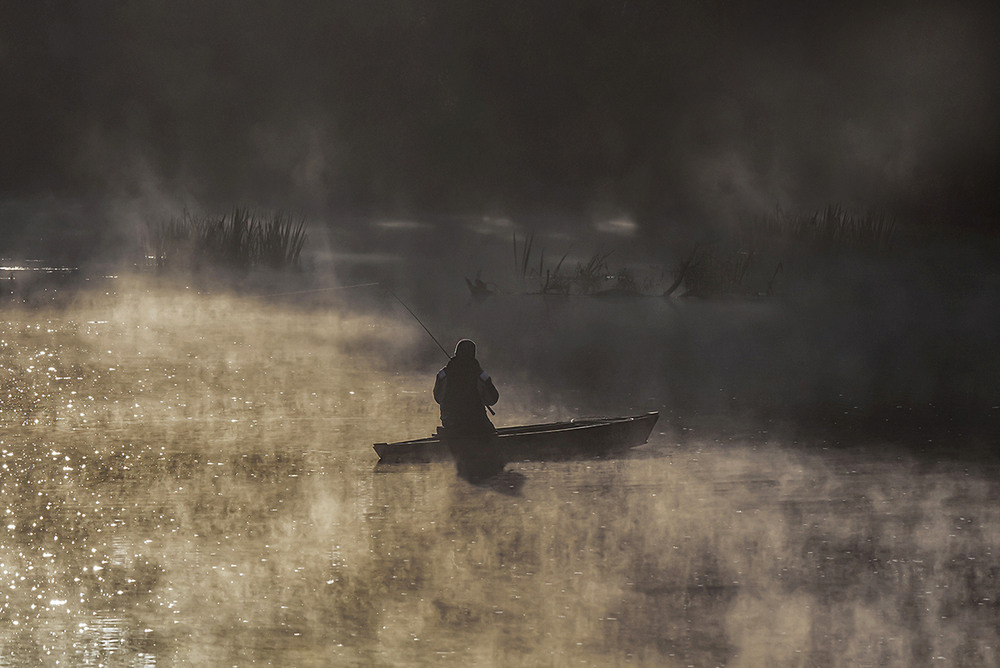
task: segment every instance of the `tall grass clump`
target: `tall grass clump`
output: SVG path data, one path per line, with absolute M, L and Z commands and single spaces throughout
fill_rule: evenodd
M 530 234 L 524 240 L 519 248 L 516 232 L 513 236 L 514 277 L 520 282 L 522 290 L 531 291 L 528 287 L 529 279 L 537 280 L 538 286 L 537 291 L 541 294 L 568 294 L 570 287 L 570 279 L 560 273 L 563 264 L 567 257 L 565 253 L 553 269 L 547 268 L 545 264 L 545 248 L 540 251 L 537 270 L 531 265 L 532 259 L 534 235 Z
M 526 294 L 555 295 L 639 295 L 641 290 L 635 273 L 630 267 L 623 267 L 615 273 L 609 268 L 608 259 L 614 251 L 594 253 L 586 262 L 577 262 L 575 270 L 564 269 L 569 254 L 563 254 L 554 267 L 546 264 L 545 248 L 539 250 L 536 267 L 534 256 L 534 234 L 529 234 L 521 241 L 513 234 L 513 262 L 515 280 L 520 283 L 521 291 Z M 466 279 L 474 298 L 479 292 L 475 284 Z
M 683 296 L 708 298 L 733 297 L 763 297 L 772 295 L 777 280 L 786 281 L 816 261 L 829 256 L 872 255 L 877 256 L 889 253 L 894 240 L 896 221 L 891 215 L 880 209 L 868 208 L 853 209 L 837 204 L 833 204 L 812 212 L 789 213 L 777 207 L 772 214 L 761 216 L 738 225 L 731 236 L 695 246 L 688 259 L 682 263 L 675 281 L 664 293 L 667 297 L 684 285 Z
M 895 230 L 895 219 L 884 211 L 877 209 L 850 209 L 838 204 L 832 204 L 823 209 L 808 213 L 789 214 L 779 208 L 771 215 L 756 219 L 744 230 L 744 245 L 756 249 L 772 244 L 777 241 L 802 243 L 817 250 L 827 250 L 845 249 L 882 253 L 890 250 Z
M 691 259 L 698 258 L 685 264 L 686 274 L 687 296 L 707 298 L 749 296 L 756 293 L 748 286 L 748 273 L 753 263 L 754 252 L 742 250 L 726 250 L 713 245 L 693 254 Z
M 607 260 L 613 251 L 605 253 L 597 253 L 593 254 L 586 264 L 580 263 L 577 264 L 577 275 L 576 279 L 583 294 L 593 294 L 599 290 L 609 273 L 609 269 Z
M 182 218 L 147 227 L 143 245 L 146 262 L 160 269 L 183 269 L 220 268 L 246 270 L 261 267 L 280 270 L 298 268 L 301 254 L 306 238 L 304 221 L 283 212 L 265 214 L 245 208 L 236 207 L 229 214 L 218 217 L 209 216 L 197 218 L 186 212 Z

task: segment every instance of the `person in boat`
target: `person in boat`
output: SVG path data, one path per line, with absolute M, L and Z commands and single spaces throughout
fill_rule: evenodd
M 465 436 L 492 435 L 495 431 L 495 427 L 486 415 L 486 407 L 497 403 L 499 394 L 489 374 L 484 371 L 476 357 L 476 347 L 474 342 L 468 339 L 462 339 L 457 344 L 454 355 L 446 366 L 437 373 L 433 393 L 434 399 L 440 406 L 441 423 L 446 433 Z

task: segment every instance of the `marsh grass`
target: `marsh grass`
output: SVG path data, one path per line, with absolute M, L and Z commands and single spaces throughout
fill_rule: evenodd
M 735 232 L 708 244 L 696 245 L 687 260 L 682 263 L 675 282 L 665 293 L 667 297 L 684 284 L 683 296 L 705 298 L 768 297 L 785 282 L 801 279 L 800 273 L 823 258 L 857 255 L 882 256 L 890 252 L 895 237 L 896 221 L 891 215 L 879 209 L 851 209 L 838 204 L 832 204 L 820 210 L 804 213 L 788 213 L 778 207 L 771 215 L 759 217 L 738 226 Z
M 520 241 L 514 233 L 513 242 L 514 277 L 519 286 L 519 292 L 526 294 L 555 295 L 591 295 L 620 294 L 637 295 L 641 293 L 636 271 L 626 265 L 616 271 L 611 270 L 608 260 L 614 251 L 593 253 L 585 262 L 577 262 L 574 270 L 565 269 L 569 253 L 563 254 L 554 266 L 547 265 L 544 247 L 537 252 L 537 267 L 534 258 L 535 254 L 534 235 L 530 234 Z M 474 299 L 482 293 L 473 282 L 465 279 Z
M 583 294 L 591 294 L 597 291 L 601 286 L 608 274 L 609 270 L 607 260 L 611 253 L 594 253 L 586 264 L 578 263 L 576 280 Z
M 759 249 L 778 243 L 799 242 L 816 251 L 833 251 L 846 249 L 879 253 L 883 253 L 891 249 L 896 227 L 896 220 L 886 212 L 878 209 L 850 209 L 838 204 L 832 204 L 823 209 L 809 213 L 790 214 L 777 207 L 773 215 L 761 217 L 754 220 L 741 231 L 741 242 L 744 247 Z
M 537 281 L 538 286 L 537 291 L 542 294 L 568 294 L 570 290 L 570 278 L 560 273 L 567 256 L 563 255 L 553 269 L 545 266 L 545 248 L 540 249 L 537 270 L 533 266 L 534 234 L 528 234 L 519 246 L 517 236 L 515 232 L 513 239 L 514 266 L 516 279 L 521 285 L 521 291 L 534 292 L 529 286 L 529 281 Z
M 728 252 L 714 246 L 702 250 L 699 257 L 687 270 L 686 278 L 689 296 L 705 297 L 728 296 L 737 295 L 747 291 L 746 284 L 748 273 L 753 263 L 754 252 L 742 250 Z
M 709 242 L 697 243 L 679 263 L 671 279 L 640 283 L 635 267 L 626 266 L 612 270 L 609 260 L 614 251 L 596 252 L 585 261 L 577 262 L 574 270 L 565 269 L 566 254 L 552 267 L 546 265 L 545 249 L 537 249 L 533 233 L 521 239 L 513 235 L 514 276 L 520 293 L 551 295 L 637 295 L 654 293 L 665 297 L 682 296 L 706 299 L 767 298 L 787 284 L 801 279 L 817 261 L 829 257 L 843 258 L 854 255 L 881 256 L 891 251 L 896 235 L 896 219 L 884 210 L 873 208 L 850 208 L 836 203 L 821 209 L 809 212 L 791 213 L 777 207 L 773 213 L 744 222 Z
M 517 233 L 513 234 L 513 246 L 515 273 L 523 282 L 527 278 L 529 269 L 528 264 L 531 256 L 534 237 L 533 233 L 525 237 L 519 250 L 518 245 Z
M 146 260 L 158 269 L 186 269 L 219 268 L 245 270 L 261 267 L 280 270 L 298 268 L 306 236 L 304 221 L 281 211 L 266 214 L 247 208 L 236 207 L 229 214 L 219 217 L 208 216 L 197 218 L 186 211 L 182 218 L 155 225 L 148 226 L 142 243 Z

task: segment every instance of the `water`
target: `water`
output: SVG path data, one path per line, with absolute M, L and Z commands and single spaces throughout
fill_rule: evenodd
M 8 308 L 0 321 L 2 430 L 0 434 L 0 666 L 341 665 L 635 665 L 639 666 L 882 665 L 990 665 L 998 663 L 1000 492 L 995 462 L 914 459 L 894 450 L 831 448 L 736 432 L 722 439 L 660 422 L 649 444 L 622 458 L 511 464 L 506 475 L 479 487 L 460 480 L 449 463 L 378 466 L 370 443 L 425 435 L 437 422 L 429 391 L 438 360 L 413 354 L 422 333 L 408 317 L 332 308 L 306 310 L 250 299 L 134 285 L 115 294 L 85 293 L 65 308 Z M 501 384 L 501 424 L 574 416 L 568 405 L 508 401 L 532 392 L 495 374 Z

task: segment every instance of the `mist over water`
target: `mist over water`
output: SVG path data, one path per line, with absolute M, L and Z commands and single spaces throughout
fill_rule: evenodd
M 954 456 L 966 444 L 956 435 L 947 457 L 857 440 L 793 439 L 775 423 L 719 419 L 718 403 L 684 401 L 679 381 L 650 379 L 656 355 L 639 356 L 627 323 L 678 341 L 677 329 L 696 331 L 706 346 L 744 331 L 752 343 L 784 321 L 773 304 L 666 306 L 657 303 L 588 305 L 532 303 L 435 310 L 431 318 L 465 317 L 465 328 L 480 331 L 480 357 L 500 388 L 497 424 L 520 424 L 596 412 L 664 410 L 649 443 L 621 458 L 509 464 L 508 474 L 479 487 L 459 479 L 451 463 L 376 466 L 371 443 L 428 435 L 438 422 L 429 387 L 442 359 L 416 323 L 383 294 L 329 293 L 305 303 L 128 279 L 109 290 L 82 290 L 64 306 L 6 309 L 3 321 L 3 409 L 0 565 L 3 587 L 0 651 L 7 665 L 371 665 L 915 665 L 931 663 L 986 665 L 997 661 L 997 460 Z M 501 338 L 534 322 L 537 336 Z M 607 323 L 595 338 L 569 334 L 601 323 Z M 604 383 L 601 375 L 614 367 L 619 375 Z M 548 366 L 524 365 L 548 357 Z
M 1000 372 L 1000 274 L 997 235 L 997 10 L 988 2 L 845 3 L 621 2 L 93 3 L 7 2 L 0 26 L 0 558 L 0 666 L 342 665 L 847 666 L 997 665 L 998 655 Z M 505 473 L 475 486 L 458 476 L 453 462 L 379 466 L 371 444 L 427 436 L 439 423 L 430 388 L 445 354 L 461 337 L 471 337 L 500 391 L 497 426 L 660 411 L 649 443 L 614 458 L 510 463 Z M 217 255 L 192 272 L 152 270 L 147 241 L 157 224 L 228 214 L 235 206 L 303 217 L 309 237 L 298 271 L 231 271 Z M 897 224 L 889 243 L 809 245 L 766 234 L 743 246 L 752 220 L 786 221 L 829 206 Z M 685 262 L 751 267 L 736 294 L 662 296 Z M 605 296 L 536 294 L 547 279 L 581 275 L 590 262 L 593 283 Z M 474 300 L 465 281 L 481 280 L 492 296 Z

